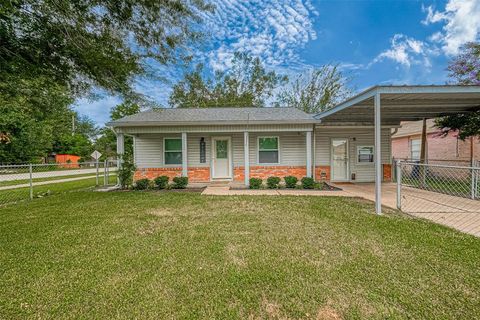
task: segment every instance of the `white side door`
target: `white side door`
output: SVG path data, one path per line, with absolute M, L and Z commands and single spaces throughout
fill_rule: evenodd
M 348 139 L 342 138 L 336 138 L 331 140 L 331 155 L 332 181 L 349 181 L 349 168 L 348 145 Z
M 231 178 L 231 139 L 228 137 L 214 137 L 212 140 L 212 175 L 213 179 L 222 179 Z

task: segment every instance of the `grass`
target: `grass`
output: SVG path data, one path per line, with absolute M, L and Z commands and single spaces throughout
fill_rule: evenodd
M 63 193 L 73 191 L 91 188 L 95 187 L 96 181 L 95 177 L 74 181 L 48 184 L 33 187 L 34 195 L 35 198 L 39 197 L 43 197 L 46 193 L 53 194 Z M 4 190 L 0 190 L 0 205 L 29 200 L 30 196 L 30 188 L 28 187 Z M 113 184 L 117 181 L 116 174 L 109 174 L 109 184 Z M 102 175 L 99 180 L 100 186 L 104 183 Z M 78 177 L 77 175 L 66 178 L 74 178 Z M 53 181 L 57 179 L 52 179 Z
M 213 318 L 226 319 L 261 318 L 382 319 L 389 318 L 434 319 L 474 319 L 480 314 L 480 239 L 434 224 L 393 213 L 379 217 L 372 214 L 373 207 L 370 203 L 353 199 L 325 197 L 208 197 L 193 193 L 149 192 L 124 192 L 102 193 L 81 191 L 73 193 L 60 194 L 0 209 L 0 318 Z

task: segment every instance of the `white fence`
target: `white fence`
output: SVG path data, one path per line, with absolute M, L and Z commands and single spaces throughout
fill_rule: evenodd
M 117 162 L 110 160 L 100 162 L 66 163 L 38 164 L 8 165 L 0 165 L 0 205 L 42 197 L 55 193 L 66 192 L 98 186 L 104 185 L 104 186 L 116 184 L 117 180 L 116 176 Z

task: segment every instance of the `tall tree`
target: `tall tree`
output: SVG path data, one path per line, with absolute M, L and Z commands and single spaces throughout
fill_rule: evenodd
M 337 65 L 325 65 L 321 67 L 298 75 L 289 85 L 286 90 L 281 91 L 277 98 L 276 105 L 284 107 L 294 107 L 302 110 L 308 113 L 317 113 L 325 111 L 333 107 L 339 102 L 350 96 L 352 92 L 348 86 L 349 79 L 339 70 Z
M 480 43 L 471 42 L 464 45 L 461 49 L 462 53 L 461 53 L 451 61 L 448 67 L 450 77 L 454 79 L 457 83 L 465 85 L 475 85 L 480 86 Z M 450 115 L 436 119 L 436 126 L 442 129 L 445 134 L 451 131 L 458 131 L 461 139 L 473 136 L 480 136 L 480 110 L 472 113 Z
M 103 159 L 114 157 L 116 154 L 116 137 L 113 131 L 109 127 L 105 127 L 100 130 L 100 135 L 95 142 L 95 147 L 98 151 L 102 153 L 102 157 Z M 112 108 L 110 112 L 110 120 L 117 120 L 127 116 L 139 113 L 141 109 L 138 104 L 134 103 L 130 101 L 127 101 Z M 124 141 L 125 153 L 129 154 L 133 154 L 133 140 L 131 136 L 126 136 Z
M 231 62 L 232 67 L 226 71 L 220 72 L 216 72 L 213 78 L 208 78 L 202 64 L 197 65 L 194 71 L 186 74 L 184 78 L 173 87 L 173 91 L 169 99 L 169 103 L 172 107 L 185 108 L 228 107 L 263 107 L 266 101 L 273 96 L 275 88 L 282 84 L 287 80 L 286 76 L 278 75 L 273 71 L 267 71 L 261 62 L 259 58 L 254 58 L 246 53 L 236 52 Z

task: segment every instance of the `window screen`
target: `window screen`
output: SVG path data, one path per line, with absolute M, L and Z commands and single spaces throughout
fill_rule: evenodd
M 279 162 L 279 158 L 278 137 L 259 137 L 259 153 L 258 151 L 259 157 L 259 163 L 277 163 Z
M 358 146 L 357 149 L 357 159 L 358 163 L 373 163 L 374 161 L 374 147 L 372 146 Z
M 182 141 L 180 138 L 176 139 L 170 139 L 170 138 L 164 140 L 165 146 L 164 151 L 165 149 L 164 155 L 165 163 L 166 165 L 175 164 L 182 164 Z
M 414 139 L 412 140 L 411 141 L 411 159 L 414 160 L 420 160 L 421 141 L 420 139 Z

